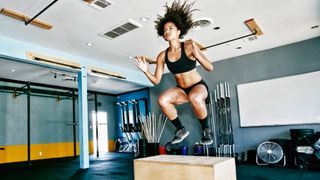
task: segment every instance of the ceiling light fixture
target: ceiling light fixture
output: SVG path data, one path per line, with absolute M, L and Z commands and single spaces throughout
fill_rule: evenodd
M 215 30 L 219 30 L 221 28 L 217 26 L 217 27 L 212 28 Z
M 17 71 L 14 69 L 9 70 L 12 72 L 13 72 Z
M 93 45 L 94 47 L 94 44 L 90 42 L 88 42 L 87 45 L 88 46 L 92 47 Z
M 103 76 L 109 77 L 108 78 L 110 77 L 124 80 L 127 79 L 126 77 L 121 74 L 116 72 L 112 72 L 101 68 L 94 67 L 90 67 L 88 72 L 89 74 L 95 76 L 99 76 L 100 78 L 101 74 Z
M 151 19 L 149 17 L 145 16 L 143 17 L 142 18 L 141 16 L 140 21 L 145 22 L 149 21 Z
M 316 26 L 312 26 L 311 29 L 315 29 L 319 27 L 319 25 L 314 25 Z
M 240 47 L 236 47 L 236 49 L 242 49 L 242 47 L 238 46 Z
M 81 64 L 79 63 L 67 60 L 55 57 L 48 56 L 46 55 L 38 54 L 33 52 L 27 51 L 27 59 L 30 60 L 40 63 L 48 65 L 48 64 L 50 65 L 62 67 L 66 68 L 77 69 L 77 70 L 81 69 Z

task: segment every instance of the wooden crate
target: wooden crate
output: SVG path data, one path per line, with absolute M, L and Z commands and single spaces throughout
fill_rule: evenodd
M 134 160 L 134 174 L 135 180 L 190 180 L 197 180 L 195 179 L 204 180 L 236 180 L 236 173 L 235 162 L 234 158 L 216 157 L 191 156 L 171 155 L 158 155 L 160 156 L 155 156 L 144 158 Z

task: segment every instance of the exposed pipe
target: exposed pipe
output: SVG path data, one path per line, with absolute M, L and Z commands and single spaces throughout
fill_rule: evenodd
M 222 42 L 208 46 L 202 48 L 199 50 L 204 50 L 212 47 L 220 45 L 231 42 L 237 40 L 247 37 L 254 35 L 258 34 L 257 33 L 257 31 L 254 31 L 250 34 L 246 35 L 236 38 Z
M 24 25 L 27 25 L 31 22 L 41 14 L 55 3 L 59 0 L 55 0 L 52 2 L 37 14 L 32 18 L 24 23 L 26 24 Z

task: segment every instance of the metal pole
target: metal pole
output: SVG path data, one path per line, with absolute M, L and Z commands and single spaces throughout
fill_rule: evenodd
M 80 152 L 80 167 L 81 169 L 85 169 L 89 168 L 90 163 L 89 158 L 89 149 L 88 124 L 88 107 L 87 86 L 87 66 L 82 66 L 81 69 L 82 70 L 78 72 L 78 97 L 79 127 L 79 132 Z
M 123 132 L 128 132 L 129 130 L 127 127 L 127 121 L 126 117 L 127 119 L 126 112 L 126 103 L 124 102 L 119 102 L 123 105 L 121 106 L 122 110 L 122 116 L 123 128 L 122 126 Z
M 231 113 L 231 100 L 230 87 L 228 82 L 227 85 L 227 94 L 226 98 L 227 106 L 227 112 L 229 120 L 228 119 L 229 123 L 230 139 L 231 150 L 232 157 L 235 157 L 235 148 L 233 134 L 232 122 Z
M 125 105 L 126 111 L 125 109 L 126 113 L 126 124 L 127 132 L 131 132 L 130 123 L 129 107 L 129 101 L 125 102 L 126 107 Z
M 122 120 L 122 132 L 125 132 L 126 131 L 126 127 L 125 124 L 126 126 L 125 119 L 125 111 L 124 113 L 125 109 L 125 106 L 124 108 L 125 104 L 124 102 L 120 102 L 119 104 L 121 109 L 119 110 L 121 110 Z
M 72 98 L 73 114 L 73 141 L 74 155 L 74 159 L 76 159 L 77 153 L 76 137 L 76 121 L 75 102 L 76 98 L 75 97 L 75 91 L 73 88 L 72 94 Z
M 214 153 L 218 152 L 217 151 L 217 138 L 216 125 L 215 121 L 216 121 L 215 117 L 214 113 L 215 114 L 213 106 L 214 106 L 214 102 L 212 92 L 209 93 L 209 97 L 210 101 L 209 104 L 211 115 L 211 124 L 212 122 L 211 127 L 213 132 L 214 140 L 214 147 L 215 151 Z
M 30 116 L 31 118 L 30 113 L 30 92 L 31 94 L 30 89 L 30 82 L 28 82 L 27 85 L 27 145 L 28 163 L 29 165 L 33 165 L 31 163 L 31 154 L 30 156 L 31 147 L 30 149 L 31 144 L 30 129 L 31 125 L 30 127 L 30 119 L 31 121 Z
M 215 89 L 214 92 L 214 106 L 215 118 L 215 122 L 217 127 L 216 131 L 217 135 L 216 137 L 217 143 L 216 142 L 217 146 L 218 148 L 219 146 L 221 141 L 220 138 L 221 140 L 220 134 L 219 113 L 218 100 L 217 95 L 218 97 L 217 93 L 217 89 Z
M 141 132 L 141 123 L 139 118 L 140 116 L 140 107 L 139 100 L 136 101 L 137 113 L 137 118 L 138 116 L 137 120 L 139 127 L 139 132 Z
M 131 100 L 133 101 L 130 101 L 132 105 L 133 116 L 133 120 L 134 132 L 136 132 L 138 130 L 138 126 L 136 112 L 136 107 L 135 100 Z
M 94 93 L 95 110 L 96 126 L 96 143 L 97 153 L 97 157 L 99 157 L 99 141 L 98 143 L 99 139 L 98 134 L 99 131 L 98 128 L 99 130 L 98 125 L 99 127 L 98 120 L 98 104 L 97 97 L 97 93 Z

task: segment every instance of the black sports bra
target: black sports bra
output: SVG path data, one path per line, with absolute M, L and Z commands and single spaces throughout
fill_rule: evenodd
M 185 53 L 184 46 L 184 42 L 181 42 L 181 55 L 180 59 L 174 62 L 170 62 L 167 55 L 168 51 L 169 48 L 166 49 L 165 56 L 165 62 L 170 72 L 174 73 L 172 74 L 177 74 L 187 72 L 192 70 L 196 68 L 196 61 L 194 60 L 189 59 Z

